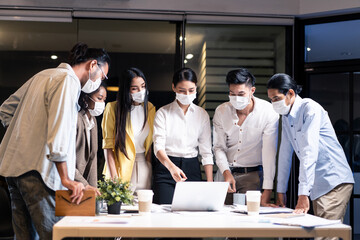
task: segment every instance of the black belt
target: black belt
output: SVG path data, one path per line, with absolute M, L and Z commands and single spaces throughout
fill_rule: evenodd
M 251 167 L 231 167 L 230 169 L 232 173 L 247 173 L 256 171 L 260 171 L 262 170 L 262 166 L 260 164 L 259 166 Z

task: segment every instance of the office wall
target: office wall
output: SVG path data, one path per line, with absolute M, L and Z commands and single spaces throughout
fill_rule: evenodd
M 282 15 L 291 16 L 304 15 L 325 12 L 323 13 L 332 12 L 338 13 L 341 12 L 354 12 L 360 10 L 360 0 L 344 0 L 340 1 L 336 0 L 250 0 L 225 0 L 221 1 L 217 0 L 131 0 L 105 0 L 101 1 L 97 0 L 64 0 L 60 1 L 52 0 L 0 0 L 0 8 L 10 8 L 14 7 L 21 8 L 64 8 L 72 10 L 94 10 L 98 11 L 111 10 L 118 10 L 161 11 L 166 12 L 170 11 L 191 12 L 202 12 L 244 15 Z
M 298 12 L 299 0 L 226 0 L 222 1 L 216 0 L 137 0 L 106 0 L 102 1 L 96 0 L 64 0 L 60 1 L 48 0 L 14 0 L 10 1 L 6 0 L 0 0 L 0 7 L 4 6 L 33 7 L 46 8 L 44 7 L 59 8 L 81 9 L 102 10 L 127 9 L 131 10 L 174 11 L 199 12 L 212 12 L 234 14 L 255 14 L 288 15 L 296 15 Z
M 324 14 L 329 13 L 327 14 L 346 13 L 352 13 L 359 12 L 360 8 L 360 1 L 358 0 L 340 0 L 342 1 L 336 0 L 299 0 L 299 15 L 316 15 L 321 12 Z

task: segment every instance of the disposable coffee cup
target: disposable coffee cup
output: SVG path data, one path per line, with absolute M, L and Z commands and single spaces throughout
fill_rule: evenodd
M 259 215 L 260 206 L 261 192 L 259 191 L 247 191 L 246 194 L 246 199 L 247 209 L 248 215 Z
M 242 193 L 234 193 L 233 196 L 233 204 L 236 205 L 245 205 L 245 201 L 246 195 Z
M 151 190 L 137 190 L 138 201 L 139 213 L 141 215 L 145 215 L 151 213 L 151 209 L 153 196 L 153 191 Z

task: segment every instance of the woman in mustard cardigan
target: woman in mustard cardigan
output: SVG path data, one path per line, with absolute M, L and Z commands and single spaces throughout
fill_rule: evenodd
M 131 68 L 125 71 L 119 85 L 119 89 L 116 102 L 107 103 L 104 113 L 102 122 L 103 138 L 103 148 L 106 161 L 104 171 L 106 178 L 112 178 L 119 177 L 125 181 L 130 181 L 134 191 L 140 189 L 151 189 L 151 150 L 153 130 L 153 123 L 155 115 L 155 108 L 148 100 L 148 92 L 146 79 L 142 71 L 136 68 Z

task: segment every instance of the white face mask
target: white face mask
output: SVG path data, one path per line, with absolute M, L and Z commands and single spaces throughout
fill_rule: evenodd
M 272 103 L 272 104 L 274 111 L 281 115 L 286 115 L 288 114 L 290 110 L 290 106 L 292 105 L 288 104 L 290 105 L 286 105 L 285 101 L 285 97 L 284 99 L 279 101 L 273 102 Z
M 100 77 L 94 81 L 91 80 L 90 75 L 90 69 L 89 71 L 89 78 L 85 84 L 82 88 L 81 90 L 86 93 L 89 93 L 93 92 L 98 89 L 101 84 L 101 77 Z
M 91 115 L 94 116 L 98 116 L 102 114 L 104 110 L 105 106 L 105 102 L 98 102 L 94 101 L 91 97 L 90 99 L 94 102 L 95 106 L 94 104 L 94 109 L 88 109 Z
M 229 96 L 230 102 L 233 106 L 234 108 L 238 110 L 242 110 L 247 107 L 250 102 L 250 98 L 249 97 L 235 96 Z
M 144 89 L 140 91 L 135 93 L 131 93 L 132 100 L 135 102 L 139 103 L 143 103 L 145 99 L 146 93 L 146 89 Z
M 178 100 L 181 104 L 185 105 L 189 105 L 190 104 L 195 100 L 196 96 L 196 92 L 192 93 L 194 94 L 190 94 L 188 95 L 176 93 L 176 100 Z

